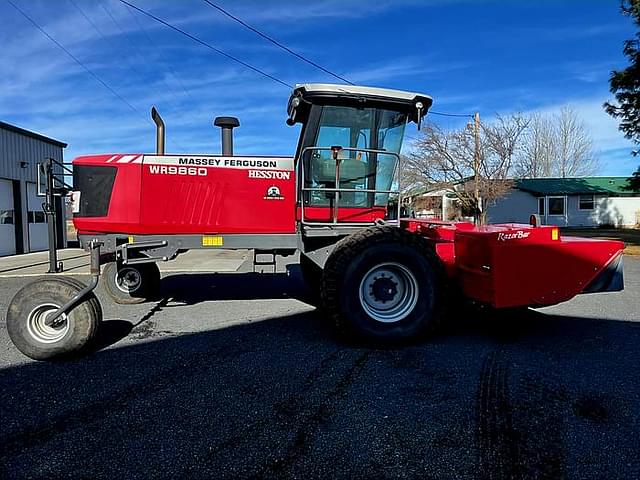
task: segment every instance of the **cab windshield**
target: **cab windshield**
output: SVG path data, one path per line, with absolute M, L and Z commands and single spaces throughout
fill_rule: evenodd
M 305 205 L 316 206 L 330 206 L 336 195 L 332 192 L 323 192 L 322 188 L 340 188 L 362 190 L 390 190 L 392 185 L 397 165 L 397 157 L 393 155 L 355 151 L 341 152 L 339 186 L 336 186 L 336 163 L 332 156 L 332 152 L 327 150 L 310 150 L 305 155 L 305 187 L 315 189 L 305 194 Z M 382 150 L 399 154 L 407 121 L 407 114 L 376 108 L 358 108 L 342 106 L 322 106 L 314 147 L 340 146 L 361 149 Z M 387 206 L 389 193 L 345 192 L 340 194 L 339 207 L 355 207 L 370 208 L 374 206 Z

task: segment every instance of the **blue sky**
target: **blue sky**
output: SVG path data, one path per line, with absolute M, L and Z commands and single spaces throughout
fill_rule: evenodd
M 531 1 L 379 0 L 237 1 L 217 0 L 221 6 L 305 56 L 359 84 L 419 91 L 434 96 L 434 110 L 458 113 L 479 111 L 486 120 L 498 113 L 543 111 L 552 112 L 570 104 L 588 125 L 602 163 L 601 175 L 629 175 L 640 162 L 630 154 L 633 147 L 600 106 L 610 97 L 607 79 L 611 70 L 626 65 L 621 43 L 635 32 L 630 20 L 620 14 L 618 0 Z M 135 111 L 107 90 L 4 1 L 0 0 L 0 45 L 0 119 L 70 143 L 65 155 L 68 160 L 80 154 L 153 151 L 155 130 L 147 115 L 151 104 L 158 106 L 167 124 L 167 149 L 172 152 L 219 153 L 219 131 L 211 125 L 214 115 L 236 115 L 242 124 L 236 131 L 235 148 L 237 154 L 293 154 L 299 129 L 285 126 L 288 89 L 249 70 L 144 17 L 115 0 L 12 0 L 134 107 Z M 199 0 L 129 0 L 136 5 L 289 83 L 332 82 L 336 80 L 278 49 Z M 432 121 L 451 128 L 465 120 L 431 116 Z

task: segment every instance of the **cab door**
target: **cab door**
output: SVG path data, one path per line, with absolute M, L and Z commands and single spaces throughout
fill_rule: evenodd
M 312 147 L 303 153 L 302 164 L 304 171 L 302 181 L 304 188 L 301 198 L 304 212 L 304 221 L 324 223 L 333 221 L 333 215 L 340 222 L 371 222 L 385 217 L 391 188 L 397 165 L 397 159 L 407 119 L 405 114 L 373 108 L 360 108 L 341 106 L 322 106 L 319 118 L 316 135 L 307 143 Z M 337 146 L 350 149 L 341 151 L 336 160 L 330 148 Z M 389 154 L 372 152 L 367 150 L 387 150 Z M 346 190 L 336 193 L 336 188 Z

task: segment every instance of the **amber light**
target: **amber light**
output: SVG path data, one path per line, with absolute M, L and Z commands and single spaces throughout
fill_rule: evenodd
M 559 229 L 557 228 L 553 228 L 551 231 L 551 238 L 554 242 L 555 241 L 559 240 Z

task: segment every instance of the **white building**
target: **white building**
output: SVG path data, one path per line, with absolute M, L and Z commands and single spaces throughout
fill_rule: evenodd
M 601 226 L 624 227 L 633 227 L 640 224 L 640 193 L 628 190 L 628 177 L 583 177 L 579 178 L 552 178 L 524 179 L 516 181 L 511 192 L 488 207 L 488 223 L 504 223 L 509 222 L 528 223 L 531 214 L 536 213 L 540 215 L 543 223 L 565 227 L 594 227 Z

